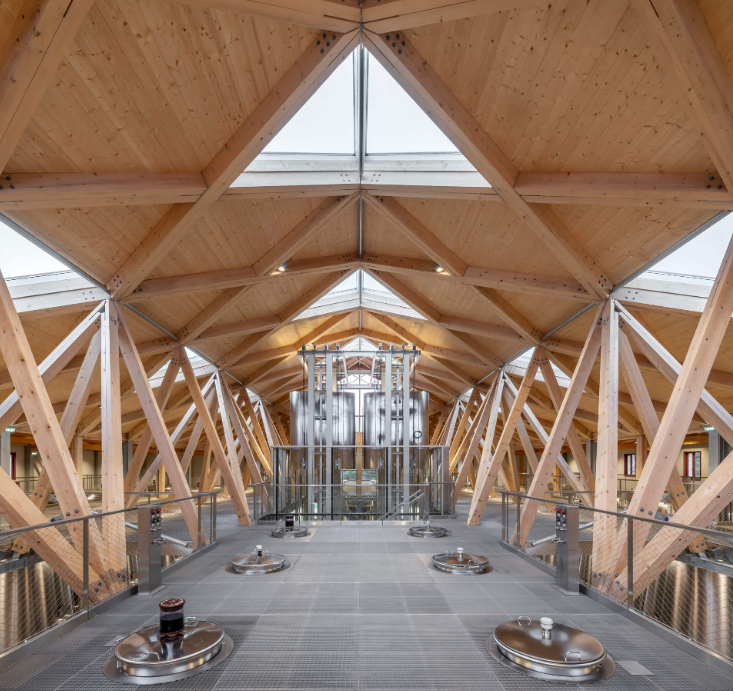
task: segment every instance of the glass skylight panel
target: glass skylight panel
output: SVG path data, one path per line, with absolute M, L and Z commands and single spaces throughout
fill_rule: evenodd
M 45 274 L 55 272 L 69 272 L 69 267 L 62 263 L 39 247 L 25 238 L 0 220 L 0 246 L 2 250 L 0 254 L 0 270 L 5 278 Z
M 457 149 L 415 102 L 382 66 L 376 59 L 369 55 L 368 60 L 368 94 L 367 133 L 366 146 L 368 154 L 413 153 L 458 153 Z
M 659 273 L 666 274 L 663 278 L 667 280 L 673 280 L 675 276 L 680 282 L 690 282 L 689 279 L 701 278 L 714 279 L 719 269 L 729 243 L 733 234 L 733 214 L 729 214 L 669 255 L 652 266 L 643 276 L 650 278 L 660 278 Z
M 362 306 L 418 319 L 424 318 L 420 315 L 390 290 L 376 281 L 367 273 L 360 270 L 347 278 L 321 298 L 309 308 L 296 317 L 296 320 L 305 319 L 355 308 Z M 362 289 L 359 291 L 359 276 L 361 280 Z
M 283 153 L 328 154 L 355 154 L 354 111 L 354 52 L 341 64 L 281 130 L 264 150 L 264 154 Z
M 390 294 L 394 294 L 389 289 L 377 281 L 368 273 L 362 272 L 363 288 L 366 291 L 370 291 L 379 293 Z

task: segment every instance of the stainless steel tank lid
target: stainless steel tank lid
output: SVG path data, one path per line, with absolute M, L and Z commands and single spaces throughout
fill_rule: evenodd
M 280 527 L 272 530 L 271 535 L 277 538 L 299 538 L 308 536 L 310 533 L 308 529 L 304 527 L 294 526 L 296 527 Z
M 180 673 L 201 666 L 217 655 L 221 649 L 225 634 L 221 627 L 211 622 L 198 621 L 194 618 L 187 618 L 183 634 L 170 638 L 162 638 L 158 625 L 150 626 L 130 635 L 116 645 L 113 655 L 118 669 L 127 675 L 147 677 L 157 677 Z
M 488 558 L 482 555 L 478 555 L 467 553 L 461 548 L 457 548 L 455 552 L 450 551 L 445 553 L 436 555 L 432 557 L 433 565 L 440 570 L 455 573 L 484 573 L 490 570 L 489 562 Z
M 276 553 L 272 553 L 265 550 L 259 550 L 253 553 L 245 555 L 240 555 L 234 558 L 230 563 L 232 570 L 238 573 L 253 574 L 261 574 L 274 572 L 284 569 L 287 563 L 285 556 Z
M 495 641 L 501 652 L 515 662 L 529 667 L 556 668 L 566 674 L 573 669 L 593 669 L 603 661 L 607 654 L 603 645 L 594 637 L 578 629 L 554 622 L 548 618 L 543 618 L 539 621 L 526 617 L 521 617 L 517 620 L 503 623 L 496 628 L 494 634 Z
M 414 537 L 431 538 L 445 537 L 451 533 L 446 528 L 439 526 L 431 526 L 428 521 L 424 526 L 416 526 L 409 529 L 408 534 Z

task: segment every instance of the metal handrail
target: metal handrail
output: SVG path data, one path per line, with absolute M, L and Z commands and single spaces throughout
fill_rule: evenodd
M 663 521 L 655 518 L 649 518 L 634 515 L 630 517 L 635 521 L 641 521 L 667 528 L 674 528 L 721 539 L 723 537 L 727 538 L 723 541 L 733 545 L 733 534 L 704 528 L 694 527 L 668 520 Z M 503 495 L 520 497 L 529 500 L 539 501 L 550 504 L 557 505 L 557 501 L 550 500 L 512 491 L 504 490 L 498 490 Z M 624 512 L 615 512 L 592 507 L 585 507 L 583 509 L 615 517 L 626 518 L 627 514 Z
M 92 518 L 95 519 L 102 518 L 128 512 L 138 507 L 132 507 L 123 509 L 101 513 L 92 512 L 92 514 L 60 520 L 49 520 L 48 522 L 20 528 L 14 528 L 4 531 L 0 531 L 0 535 L 4 540 L 8 534 L 19 534 L 51 527 L 56 528 L 60 526 L 85 521 Z M 152 503 L 144 507 L 152 506 L 154 507 L 196 499 L 200 497 L 217 495 L 220 492 L 214 491 L 202 492 L 191 496 L 178 499 L 168 500 Z
M 406 506 L 404 504 L 400 507 L 396 507 L 392 510 L 380 516 L 377 520 L 389 520 L 390 517 L 399 513 L 404 513 L 406 509 L 409 510 L 412 505 L 419 499 L 425 496 L 425 488 L 423 487 L 412 494 L 408 499 Z

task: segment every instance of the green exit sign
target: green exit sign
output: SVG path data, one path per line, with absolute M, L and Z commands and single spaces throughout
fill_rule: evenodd
M 703 428 L 705 432 L 710 432 L 715 431 L 715 430 L 714 426 L 713 426 L 708 425 Z
M 11 426 L 7 427 L 6 427 L 5 431 L 7 432 L 11 432 L 12 433 L 16 431 L 16 428 Z

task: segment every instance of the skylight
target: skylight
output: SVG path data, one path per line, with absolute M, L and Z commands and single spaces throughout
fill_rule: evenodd
M 342 350 L 347 351 L 373 351 L 377 350 L 375 346 L 370 342 L 361 337 L 357 337 L 348 343 L 343 346 Z
M 733 234 L 733 214 L 729 214 L 721 219 L 675 251 L 660 260 L 649 269 L 642 277 L 660 278 L 659 273 L 672 274 L 682 281 L 698 278 L 715 279 L 729 243 Z
M 421 153 L 458 153 L 458 150 L 415 102 L 381 65 L 376 59 L 369 55 L 368 62 L 368 101 L 366 154 Z
M 350 56 L 337 68 L 276 136 L 264 150 L 265 154 L 282 153 L 343 154 L 355 154 L 354 112 L 354 51 Z
M 423 317 L 387 288 L 381 284 L 368 274 L 360 269 L 340 283 L 309 308 L 300 314 L 296 319 L 305 319 L 345 311 L 362 307 L 423 320 Z
M 62 271 L 68 271 L 68 267 L 39 247 L 28 240 L 0 220 L 0 246 L 2 250 L 0 254 L 0 270 L 5 278 L 36 275 Z

